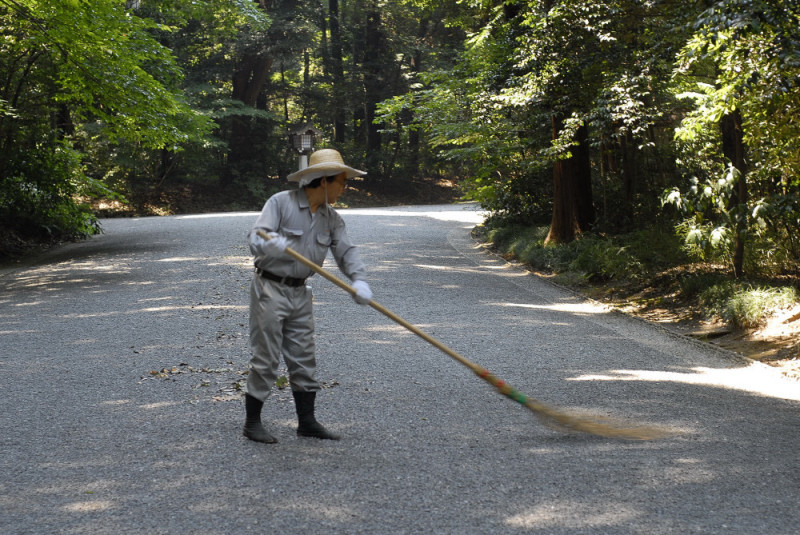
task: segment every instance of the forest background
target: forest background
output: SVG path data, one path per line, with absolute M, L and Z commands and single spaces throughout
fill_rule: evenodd
M 683 319 L 715 321 L 752 332 L 783 310 L 782 325 L 799 324 L 800 258 L 800 7 L 797 0 L 436 0 L 0 0 L 0 248 L 5 256 L 21 253 L 29 244 L 78 239 L 99 232 L 98 216 L 259 209 L 269 195 L 288 186 L 284 177 L 297 167 L 297 154 L 288 145 L 288 131 L 309 122 L 318 130 L 317 147 L 336 147 L 351 165 L 367 170 L 369 179 L 355 184 L 347 198 L 356 203 L 429 202 L 459 198 L 478 202 L 493 215 L 479 233 L 500 251 L 576 285 L 645 313 L 667 308 Z M 796 331 L 769 358 L 798 358 Z

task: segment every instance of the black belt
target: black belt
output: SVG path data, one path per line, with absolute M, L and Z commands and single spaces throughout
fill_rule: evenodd
M 299 287 L 305 285 L 306 279 L 295 278 L 291 277 L 282 277 L 256 267 L 256 272 L 262 277 L 266 279 L 270 280 L 293 287 Z

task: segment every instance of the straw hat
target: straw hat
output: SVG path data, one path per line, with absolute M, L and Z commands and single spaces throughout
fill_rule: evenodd
M 292 182 L 298 182 L 300 187 L 307 185 L 314 180 L 321 177 L 334 176 L 344 172 L 347 173 L 347 179 L 366 175 L 366 172 L 352 168 L 344 164 L 341 154 L 337 151 L 333 149 L 323 149 L 313 152 L 309 157 L 308 166 L 304 169 L 298 171 L 288 175 L 287 179 Z

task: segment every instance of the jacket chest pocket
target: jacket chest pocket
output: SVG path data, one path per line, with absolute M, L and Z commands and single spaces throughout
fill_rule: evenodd
M 315 243 L 317 248 L 323 251 L 327 254 L 327 251 L 331 244 L 331 236 L 329 232 L 321 232 L 316 235 Z
M 281 233 L 287 238 L 288 246 L 298 251 L 302 250 L 303 237 L 304 233 L 303 230 L 299 229 L 284 228 Z
M 305 233 L 300 229 L 294 229 L 284 228 L 283 233 L 287 238 L 289 247 L 304 255 L 311 257 L 315 262 L 321 262 L 325 257 L 332 241 L 330 233 L 324 231 L 316 233 L 312 231 Z

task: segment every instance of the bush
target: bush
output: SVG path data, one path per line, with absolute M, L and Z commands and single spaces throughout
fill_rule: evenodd
M 631 278 L 635 279 L 642 274 L 644 270 L 640 261 L 628 252 L 626 247 L 615 244 L 612 240 L 600 238 L 593 236 L 588 236 L 575 241 L 570 245 L 574 252 L 574 256 L 567 267 L 572 271 L 581 272 L 588 281 L 606 281 L 614 279 Z
M 730 281 L 726 281 L 711 286 L 700 293 L 699 300 L 707 315 L 720 317 L 735 327 L 743 329 L 755 328 L 764 324 L 766 320 L 774 311 L 792 304 L 798 300 L 797 291 L 792 287 L 785 287 L 775 288 L 744 285 Z
M 727 304 L 730 300 L 740 289 L 736 283 L 726 280 L 707 287 L 698 293 L 698 302 L 708 316 L 724 316 Z M 704 280 L 709 280 L 702 277 L 697 278 L 701 285 Z
M 655 269 L 685 264 L 689 259 L 682 246 L 682 240 L 674 231 L 670 222 L 659 222 L 653 226 L 640 229 L 615 238 L 617 242 L 625 244 L 629 253 L 648 269 Z
M 503 253 L 512 255 L 518 260 L 535 268 L 548 270 L 557 273 L 578 272 L 584 280 L 595 281 L 637 277 L 645 271 L 641 262 L 629 252 L 627 247 L 616 244 L 614 240 L 594 235 L 586 235 L 566 245 L 543 245 L 548 232 L 548 226 L 500 225 L 487 232 L 487 237 Z
M 683 254 L 677 237 L 654 226 L 611 238 L 596 234 L 585 234 L 569 244 L 544 246 L 544 240 L 548 232 L 548 226 L 532 226 L 495 219 L 487 222 L 487 226 L 481 229 L 485 238 L 492 242 L 499 251 L 533 267 L 554 272 L 563 281 L 573 284 L 577 281 L 645 280 L 649 273 L 665 267 L 679 266 L 678 270 L 668 270 L 668 273 L 687 273 L 688 256 Z M 696 298 L 706 316 L 722 318 L 737 328 L 751 328 L 759 326 L 777 309 L 791 305 L 798 300 L 798 291 L 793 287 L 759 287 L 729 279 L 729 275 L 721 271 L 701 271 L 683 276 L 678 279 L 681 294 L 688 299 Z M 719 269 L 706 263 L 701 269 Z
M 712 301 L 716 300 L 714 295 L 701 296 L 704 291 L 711 289 L 717 285 L 723 284 L 728 278 L 725 274 L 717 272 L 702 272 L 698 273 L 694 273 L 681 277 L 678 282 L 680 289 L 682 295 L 687 298 L 692 298 L 700 296 L 701 302 L 704 298 Z
M 7 175 L 0 180 L 0 223 L 7 231 L 25 239 L 44 240 L 60 240 L 84 237 L 99 232 L 97 220 L 88 207 L 76 201 L 78 195 L 91 193 L 93 188 L 102 187 L 83 174 L 78 153 L 65 145 L 59 145 L 52 147 L 40 147 L 27 153 L 24 158 L 19 156 L 11 159 L 16 165 L 7 170 Z
M 797 292 L 791 287 L 783 288 L 749 288 L 738 292 L 729 299 L 723 313 L 723 317 L 737 328 L 753 328 L 763 325 L 770 314 L 779 309 L 793 304 L 797 299 Z

